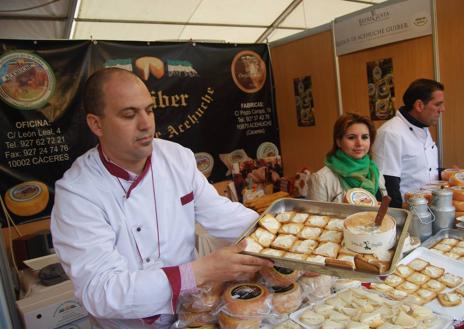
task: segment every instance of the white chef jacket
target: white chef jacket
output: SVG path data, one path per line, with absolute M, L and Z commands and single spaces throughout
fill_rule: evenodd
M 416 191 L 423 186 L 432 182 L 438 180 L 438 150 L 436 144 L 432 139 L 428 127 L 420 128 L 412 124 L 397 110 L 396 116 L 383 124 L 379 129 L 373 147 L 373 157 L 381 172 L 385 175 L 400 177 L 400 191 L 403 198 L 406 192 Z
M 154 138 L 153 153 L 147 161 L 144 171 L 132 186 L 131 190 L 124 191 L 122 181 L 127 172 L 112 164 L 105 163 L 104 158 L 97 148 L 93 148 L 78 158 L 60 180 L 56 182 L 55 202 L 51 218 L 51 228 L 55 250 L 66 272 L 73 282 L 76 296 L 101 328 L 148 328 L 141 319 L 155 315 L 175 313 L 175 304 L 181 283 L 178 265 L 190 262 L 194 259 L 195 237 L 195 222 L 199 223 L 213 236 L 226 239 L 235 239 L 259 216 L 255 212 L 218 195 L 214 188 L 197 168 L 193 152 L 175 143 Z

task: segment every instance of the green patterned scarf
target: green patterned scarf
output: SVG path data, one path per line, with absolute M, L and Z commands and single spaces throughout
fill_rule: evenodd
M 379 187 L 379 171 L 377 165 L 372 161 L 368 155 L 365 156 L 361 159 L 354 159 L 342 151 L 338 149 L 335 154 L 327 157 L 325 161 L 325 165 L 338 175 L 344 189 L 348 189 L 358 187 L 365 189 L 375 196 Z

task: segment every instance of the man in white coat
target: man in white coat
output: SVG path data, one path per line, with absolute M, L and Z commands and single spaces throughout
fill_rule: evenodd
M 205 257 L 195 259 L 195 224 L 199 223 L 213 236 L 233 241 L 258 217 L 257 213 L 220 196 L 197 169 L 193 153 L 179 144 L 154 138 L 155 128 L 152 97 L 143 82 L 134 74 L 123 69 L 111 68 L 98 71 L 89 78 L 84 89 L 84 104 L 89 128 L 99 138 L 99 145 L 78 158 L 72 166 L 56 184 L 55 202 L 52 214 L 51 228 L 55 249 L 62 265 L 73 283 L 76 295 L 91 317 L 96 328 L 167 328 L 175 320 L 176 301 L 180 293 L 191 291 L 208 282 L 217 283 L 233 280 L 257 271 L 263 266 L 273 266 L 271 261 L 239 253 L 245 248 L 243 244 L 220 249 Z
M 387 192 L 392 199 L 391 207 L 401 207 L 406 192 L 413 192 L 439 178 L 438 149 L 430 134 L 428 126 L 434 126 L 438 123 L 441 113 L 445 111 L 444 100 L 444 86 L 437 81 L 426 79 L 419 79 L 412 82 L 403 95 L 404 106 L 397 111 L 396 116 L 383 124 L 378 131 L 376 140 L 373 146 L 373 155 L 380 171 L 384 174 Z

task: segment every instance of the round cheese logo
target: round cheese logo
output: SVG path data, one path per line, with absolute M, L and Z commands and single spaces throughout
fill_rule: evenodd
M 14 186 L 8 190 L 5 195 L 5 204 L 10 211 L 16 215 L 21 216 L 30 216 L 38 214 L 45 209 L 48 203 L 49 199 L 48 187 L 44 183 L 37 181 L 28 181 Z
M 274 157 L 279 155 L 279 152 L 277 146 L 271 142 L 264 142 L 258 147 L 257 152 L 257 159 L 261 159 L 269 157 Z
M 199 170 L 208 178 L 210 175 L 214 166 L 214 160 L 212 156 L 208 153 L 204 152 L 198 152 L 200 153 L 195 153 L 195 156 L 198 170 Z
M 238 53 L 234 58 L 231 67 L 231 71 L 233 79 L 238 88 L 247 93 L 254 93 L 261 90 L 266 80 L 266 65 L 260 55 L 253 51 L 246 50 Z
M 53 71 L 46 61 L 37 55 L 29 52 L 21 51 L 15 51 L 7 53 L 0 57 L 0 98 L 9 105 L 15 108 L 23 110 L 32 110 L 37 109 L 44 105 L 53 93 L 55 86 L 55 77 Z

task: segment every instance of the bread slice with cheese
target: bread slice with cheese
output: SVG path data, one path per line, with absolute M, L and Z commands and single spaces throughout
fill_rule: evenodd
M 263 248 L 256 240 L 251 237 L 247 237 L 243 240 L 246 240 L 246 244 L 245 251 L 257 253 L 259 253 Z
M 437 293 L 433 291 L 424 288 L 420 288 L 414 293 L 417 295 L 422 299 L 424 300 L 424 303 L 427 303 L 434 299 L 437 295 Z
M 463 281 L 462 277 L 449 273 L 445 273 L 445 274 L 441 276 L 438 280 L 450 288 L 453 288 L 459 285 Z
M 275 239 L 275 235 L 265 229 L 258 227 L 254 233 L 250 235 L 253 238 L 262 246 L 265 247 L 269 247 L 274 239 Z
M 313 253 L 319 255 L 328 257 L 332 258 L 336 258 L 338 254 L 339 248 L 340 250 L 340 245 L 336 243 L 330 242 L 321 242 L 317 248 L 315 249 Z
M 291 219 L 295 214 L 295 212 L 293 211 L 286 211 L 288 212 L 284 212 L 277 214 L 276 218 L 279 222 L 283 223 L 287 223 L 291 221 Z
M 262 227 L 274 234 L 278 234 L 277 233 L 281 226 L 281 224 L 275 217 L 270 214 L 266 214 L 266 215 L 259 219 L 258 224 Z
M 309 254 L 316 248 L 318 244 L 316 241 L 312 240 L 297 240 L 292 246 L 290 249 L 291 252 L 293 252 L 305 254 Z
M 297 235 L 298 232 L 300 232 L 304 225 L 301 223 L 286 223 L 281 226 L 279 230 L 279 233 L 288 234 Z
M 436 279 L 440 277 L 445 273 L 445 269 L 444 268 L 433 265 L 427 265 L 422 271 L 424 274 L 432 278 L 432 279 Z
M 423 285 L 423 288 L 425 288 L 435 292 L 438 293 L 442 292 L 446 287 L 446 285 L 442 283 L 437 280 L 433 279 L 432 279 L 428 281 Z
M 321 242 L 326 242 L 328 241 L 333 242 L 338 244 L 342 241 L 343 237 L 343 232 L 338 231 L 324 230 L 318 239 Z
M 295 242 L 297 240 L 296 236 L 288 234 L 279 234 L 274 240 L 271 245 L 274 248 L 283 250 L 288 251 Z
M 306 225 L 311 226 L 318 227 L 322 228 L 326 226 L 330 218 L 329 216 L 317 215 L 310 215 L 308 219 L 305 224 Z
M 265 248 L 260 251 L 261 254 L 276 257 L 282 257 L 284 255 L 285 251 L 271 248 Z
M 309 214 L 305 213 L 297 213 L 292 217 L 291 217 L 290 221 L 294 223 L 300 223 L 304 224 L 309 216 Z
M 429 263 L 423 259 L 417 258 L 408 264 L 409 268 L 410 266 L 413 270 L 418 271 L 422 271 Z
M 304 226 L 297 234 L 297 236 L 301 239 L 312 239 L 314 240 L 318 238 L 324 229 L 317 227 Z
M 439 293 L 437 297 L 441 305 L 445 307 L 451 307 L 456 306 L 461 304 L 462 300 L 461 301 L 461 296 L 458 294 L 453 292 L 449 292 L 447 293 Z

